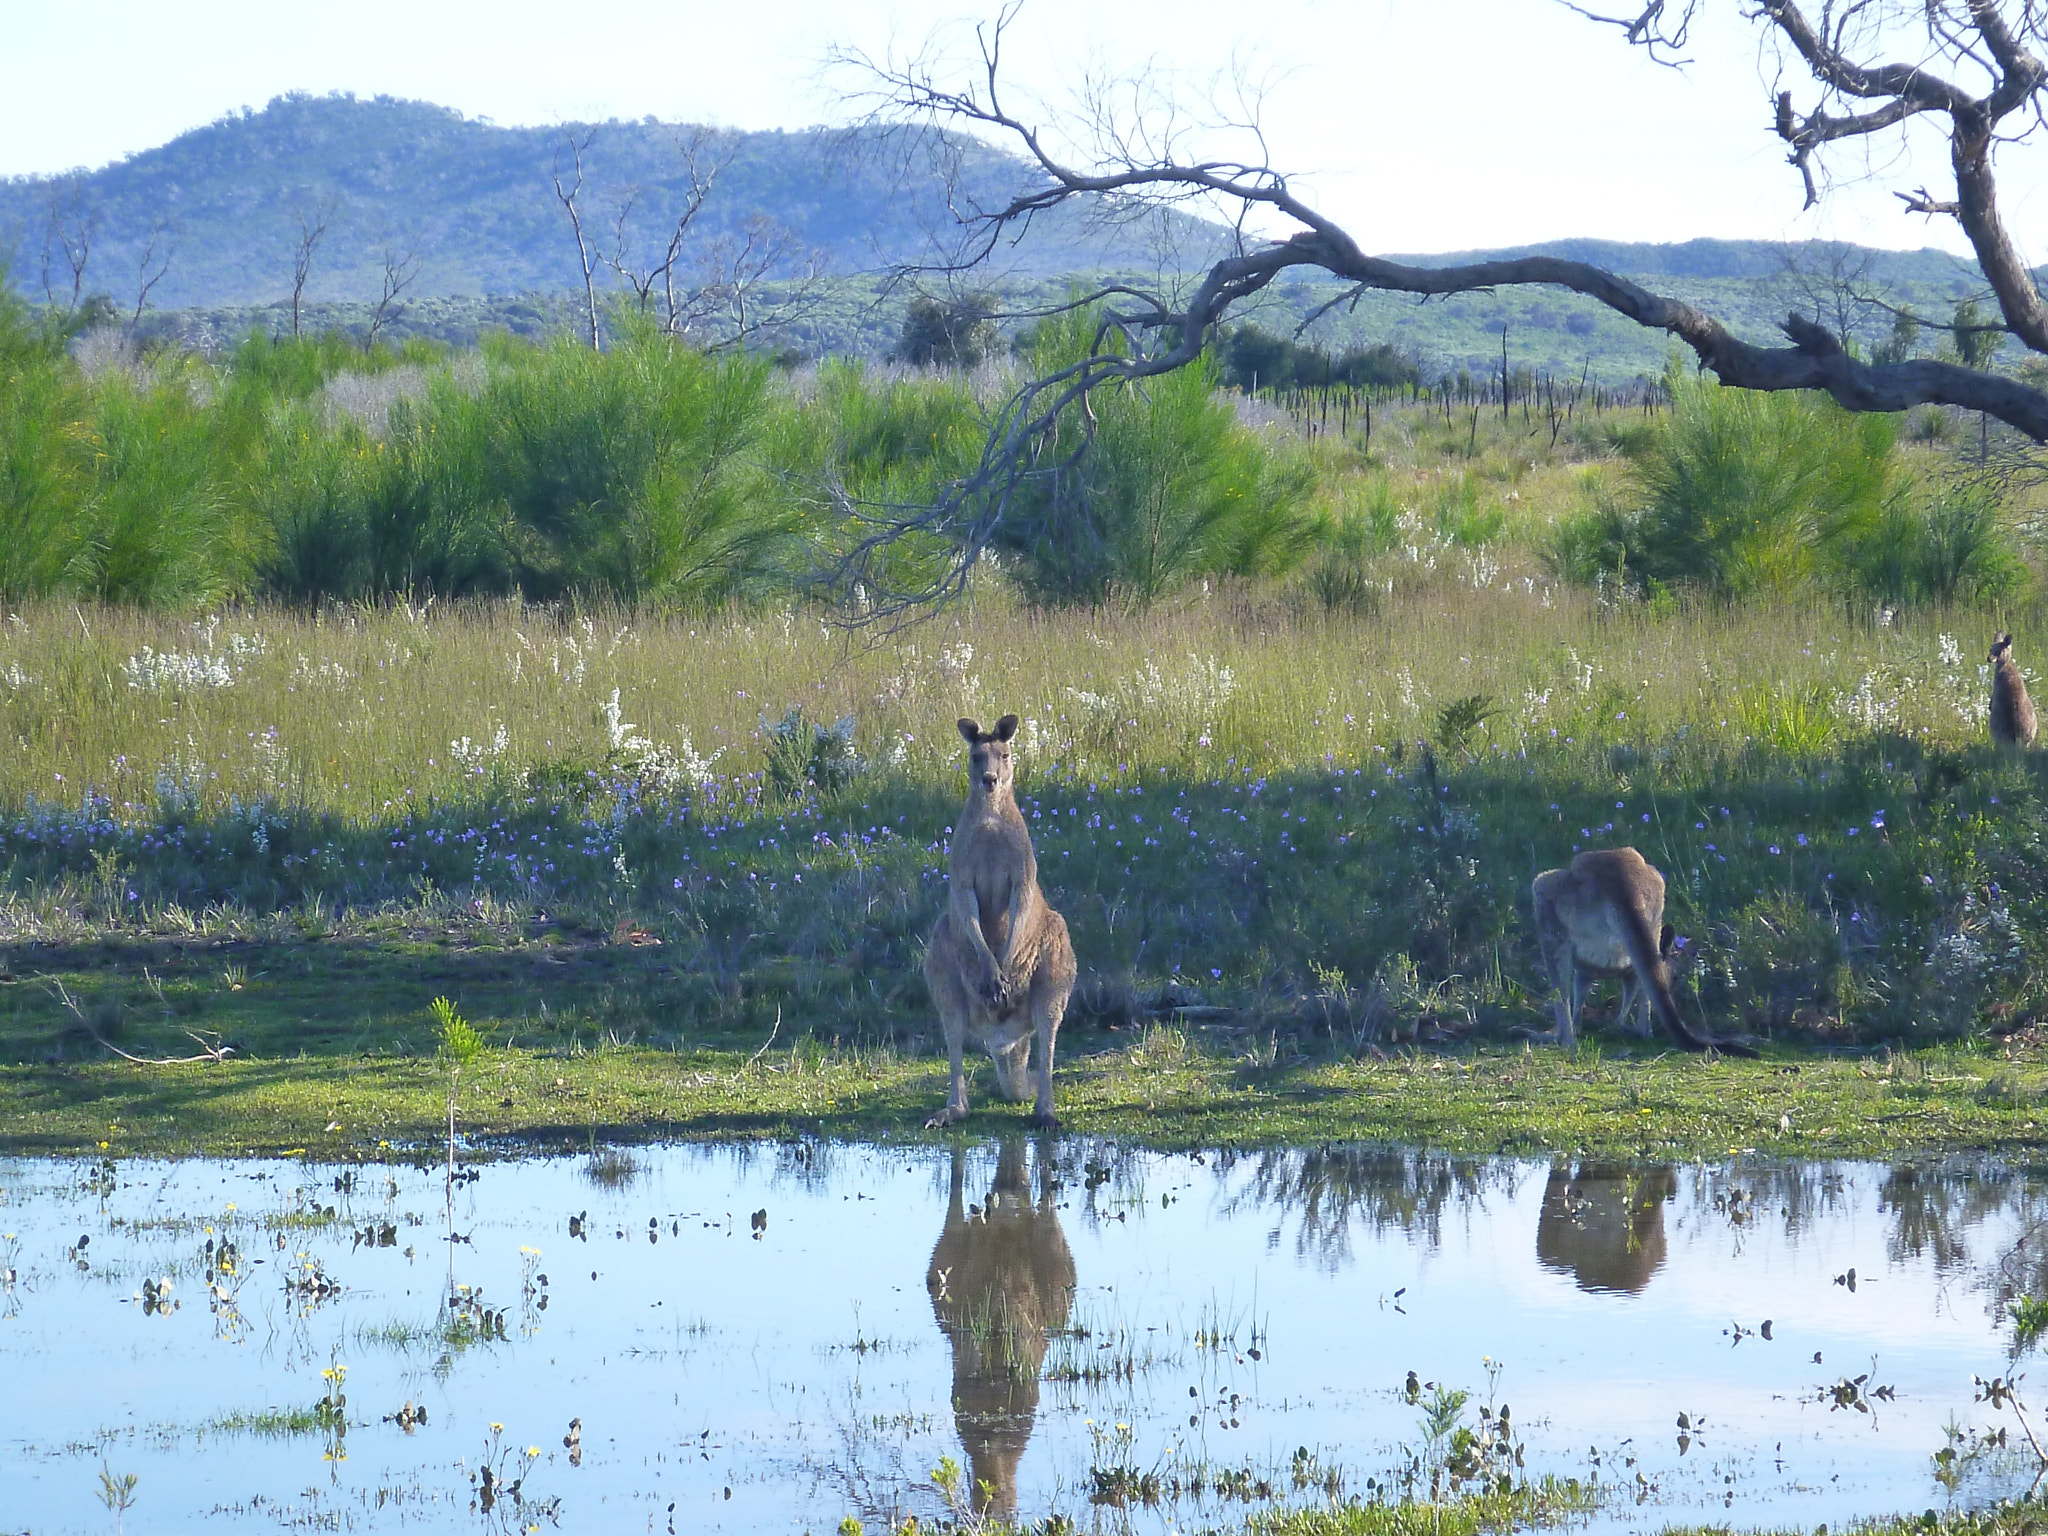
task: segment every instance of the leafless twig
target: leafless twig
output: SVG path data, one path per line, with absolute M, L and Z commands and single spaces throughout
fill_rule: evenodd
M 37 978 L 47 984 L 60 1004 L 98 1045 L 129 1062 L 142 1065 L 163 1066 L 225 1061 L 235 1050 L 222 1042 L 216 1032 L 198 1032 L 188 1029 L 182 1031 L 201 1047 L 199 1055 L 171 1058 L 150 1058 L 134 1055 L 109 1041 L 63 985 L 61 978 L 45 975 Z

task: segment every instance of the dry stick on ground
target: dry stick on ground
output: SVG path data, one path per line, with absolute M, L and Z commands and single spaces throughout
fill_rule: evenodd
M 770 1034 L 759 1049 L 753 1054 L 739 1071 L 734 1074 L 732 1081 L 737 1082 L 761 1060 L 777 1036 L 782 1018 L 782 1010 L 778 1004 L 776 1016 Z
M 1090 391 L 1165 374 L 1197 360 L 1231 310 L 1295 268 L 1322 272 L 1367 289 L 1432 298 L 1534 284 L 1568 289 L 1681 341 L 1725 384 L 1767 391 L 1821 389 L 1850 411 L 1894 411 L 1929 402 L 1982 412 L 2048 443 L 2048 394 L 2019 380 L 1931 359 L 1865 363 L 1813 318 L 1793 313 L 1781 324 L 1790 346 L 1770 349 L 1737 339 L 1716 317 L 1586 262 L 1539 256 L 1423 268 L 1368 254 L 1351 234 L 1295 193 L 1288 175 L 1271 164 L 1253 103 L 1234 126 L 1249 146 L 1243 158 L 1192 153 L 1184 115 L 1170 101 L 1153 113 L 1123 105 L 1145 97 L 1145 80 L 1092 83 L 1071 120 L 1048 127 L 1027 120 L 1009 107 L 1001 68 L 1003 35 L 1018 13 L 1014 1 L 977 34 L 980 58 L 958 79 L 929 51 L 906 59 L 842 52 L 837 61 L 861 80 L 852 96 L 869 124 L 924 129 L 955 171 L 949 191 L 959 242 L 949 257 L 915 270 L 956 274 L 984 266 L 1042 216 L 1071 204 L 1113 221 L 1143 210 L 1203 209 L 1220 215 L 1230 243 L 1190 290 L 1108 283 L 1076 301 L 1101 306 L 1092 352 L 1063 370 L 1027 382 L 996 412 L 980 464 L 924 505 L 874 505 L 838 498 L 860 535 L 833 571 L 840 591 L 859 596 L 856 622 L 891 621 L 960 594 L 1006 511 L 1024 488 L 1070 466 L 1087 445 Z M 1747 17 L 1812 75 L 1822 101 L 1803 116 L 1779 93 L 1774 122 L 1813 202 L 1816 155 L 1828 144 L 1882 133 L 1919 116 L 1947 118 L 1957 196 L 1903 195 L 1908 212 L 1955 217 L 1977 253 L 2009 330 L 2033 350 L 2048 354 L 2048 309 L 1997 213 L 1990 146 L 2039 129 L 2045 68 L 2030 48 L 2048 24 L 2034 0 L 1873 0 L 1825 9 L 1818 28 L 1794 0 L 1759 0 Z M 994 135 L 1022 150 L 1038 181 L 997 206 L 978 205 L 965 183 L 962 145 Z M 1660 63 L 1680 64 L 1688 30 L 1703 0 L 1652 0 L 1634 17 L 1587 16 L 1613 24 Z M 904 580 L 898 552 L 906 534 L 947 538 L 956 555 L 935 578 Z M 1857 50 L 1885 50 L 1908 23 L 1924 35 L 1913 64 L 1858 63 Z M 1293 232 L 1267 242 L 1249 234 L 1253 219 L 1279 221 Z M 1977 94 L 1941 76 L 1983 76 Z M 1867 110 L 1829 111 L 1842 100 L 1870 104 Z M 1078 156 L 1057 148 L 1062 137 L 1079 145 Z
M 202 1048 L 199 1055 L 173 1058 L 148 1058 L 135 1055 L 110 1042 L 86 1014 L 57 977 L 44 975 L 37 978 L 48 985 L 59 1002 L 98 1045 L 134 1064 L 158 1066 L 221 1062 L 234 1053 L 234 1048 L 221 1042 L 219 1035 L 213 1032 L 200 1033 L 186 1028 L 183 1032 Z

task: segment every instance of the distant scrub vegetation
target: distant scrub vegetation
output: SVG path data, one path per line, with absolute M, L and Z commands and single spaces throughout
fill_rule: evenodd
M 919 310 L 898 351 L 930 368 L 832 361 L 793 369 L 756 355 L 702 353 L 620 315 L 608 349 L 498 337 L 471 351 L 252 336 L 217 362 L 171 348 L 137 354 L 108 329 L 77 336 L 0 293 L 0 599 L 62 597 L 170 609 L 242 597 L 310 604 L 478 596 L 693 609 L 822 598 L 838 555 L 864 530 L 863 507 L 924 502 L 979 462 L 992 410 L 1019 371 L 1052 372 L 1091 346 L 1098 317 L 1084 309 L 1046 319 L 1005 350 L 986 307 Z M 1388 346 L 1330 354 L 1246 324 L 1229 330 L 1199 365 L 1073 406 L 1061 441 L 1088 446 L 1032 481 L 1006 511 L 981 574 L 1038 604 L 1142 608 L 1219 578 L 1284 583 L 1299 603 L 1360 610 L 1448 560 L 1477 585 L 1499 576 L 1504 555 L 1623 600 L 1692 594 L 1712 602 L 1814 590 L 1868 606 L 2012 599 L 2033 582 L 2005 502 L 1938 444 L 1901 446 L 1896 423 L 1800 395 L 1756 396 L 1682 378 L 1643 408 L 1610 410 L 1543 380 L 1510 377 L 1509 401 L 1468 376 L 1431 383 Z M 889 551 L 906 581 L 937 571 L 957 550 L 933 533 Z
M 1557 564 L 1566 575 L 1590 584 L 1610 575 L 1624 588 L 1632 581 L 1658 591 L 1685 587 L 1727 600 L 1810 589 L 1889 605 L 2010 597 L 2028 582 L 2028 573 L 1990 489 L 1908 466 L 1898 451 L 1896 419 L 1881 414 L 1851 415 L 1823 397 L 1727 390 L 1710 381 L 1677 379 L 1669 417 L 1641 446 L 1634 474 L 1620 492 L 1564 522 L 1556 535 Z

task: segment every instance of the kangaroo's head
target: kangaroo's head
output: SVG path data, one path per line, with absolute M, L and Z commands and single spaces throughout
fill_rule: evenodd
M 2003 633 L 1996 637 L 1989 652 L 1988 661 L 1995 665 L 2001 657 L 2008 654 L 2011 646 L 2012 638 L 2009 633 Z
M 1018 716 L 1006 713 L 991 730 L 984 732 L 975 720 L 963 717 L 957 721 L 958 729 L 969 746 L 970 787 L 973 791 L 992 796 L 1007 795 L 1013 783 L 1014 763 L 1010 744 L 1019 724 Z

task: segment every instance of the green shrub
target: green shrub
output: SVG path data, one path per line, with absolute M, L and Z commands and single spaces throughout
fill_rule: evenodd
M 1786 1028 L 1803 1007 L 1832 1008 L 1836 1002 L 1839 984 L 1846 970 L 1841 939 L 1829 919 L 1800 898 L 1785 893 L 1760 897 L 1745 907 L 1734 921 L 1734 967 L 1737 985 L 1747 1012 L 1756 1023 L 1769 1028 Z
M 1375 573 L 1376 564 L 1399 547 L 1403 533 L 1402 510 L 1388 478 L 1376 477 L 1349 477 L 1338 485 L 1335 499 L 1319 509 L 1311 538 L 1316 551 L 1307 578 L 1309 589 L 1327 611 L 1374 612 L 1384 586 Z
M 39 325 L 21 301 L 0 280 L 0 597 L 9 603 L 58 590 L 71 554 L 79 468 L 68 433 L 74 392 L 64 365 L 61 336 Z
M 632 602 L 710 604 L 743 594 L 781 565 L 797 525 L 792 503 L 760 475 L 753 451 L 765 416 L 769 365 L 741 356 L 708 357 L 641 326 L 605 355 L 564 340 L 497 371 L 473 404 L 483 463 L 462 462 L 461 484 L 490 486 L 512 525 L 519 587 L 531 598 L 573 594 Z
M 1909 479 L 1895 453 L 1897 424 L 1890 416 L 1847 413 L 1822 396 L 1730 390 L 1710 381 L 1678 379 L 1672 386 L 1673 403 L 1621 498 L 1599 494 L 1591 506 L 1560 521 L 1553 538 L 1550 561 L 1562 575 L 1584 584 L 1617 579 L 1622 589 L 1692 589 L 1726 600 L 1819 587 L 1847 597 L 1891 605 L 2009 595 L 2026 583 L 2026 573 L 1990 490 L 1965 485 L 1927 488 Z
M 224 555 L 225 512 L 204 420 L 181 382 L 151 389 L 116 378 L 94 391 L 87 444 L 90 467 L 85 478 L 78 544 L 66 572 L 66 587 L 101 602 L 161 606 L 202 602 L 218 596 L 231 585 Z
M 830 725 L 809 721 L 800 708 L 793 707 L 778 721 L 768 726 L 765 735 L 767 780 L 771 793 L 781 799 L 797 799 L 809 788 L 824 796 L 834 795 L 851 785 L 866 769 L 854 743 L 855 718 L 849 713 Z
M 918 367 L 975 368 L 1000 352 L 1002 335 L 993 318 L 998 303 L 992 294 L 965 294 L 945 301 L 921 294 L 910 299 L 896 351 L 897 358 Z
M 998 533 L 998 546 L 1023 557 L 1022 584 L 1035 600 L 1056 604 L 1113 602 L 1139 609 L 1202 577 L 1282 575 L 1300 563 L 1315 529 L 1308 502 L 1315 477 L 1306 456 L 1241 427 L 1228 400 L 1218 395 L 1214 360 L 1208 359 L 1137 386 L 1108 385 L 1093 392 L 1094 435 L 1073 459 L 1020 494 Z M 1042 377 L 1083 357 L 1095 331 L 1092 312 L 1083 310 L 1042 325 L 1031 366 Z M 1077 442 L 1086 428 L 1078 404 L 1063 427 Z
M 2009 597 L 2026 585 L 2028 572 L 2005 525 L 1994 490 L 1982 485 L 1954 484 L 1927 489 L 1907 488 L 1889 497 L 1876 517 L 1841 548 L 1842 584 L 1849 591 L 1891 606 Z

